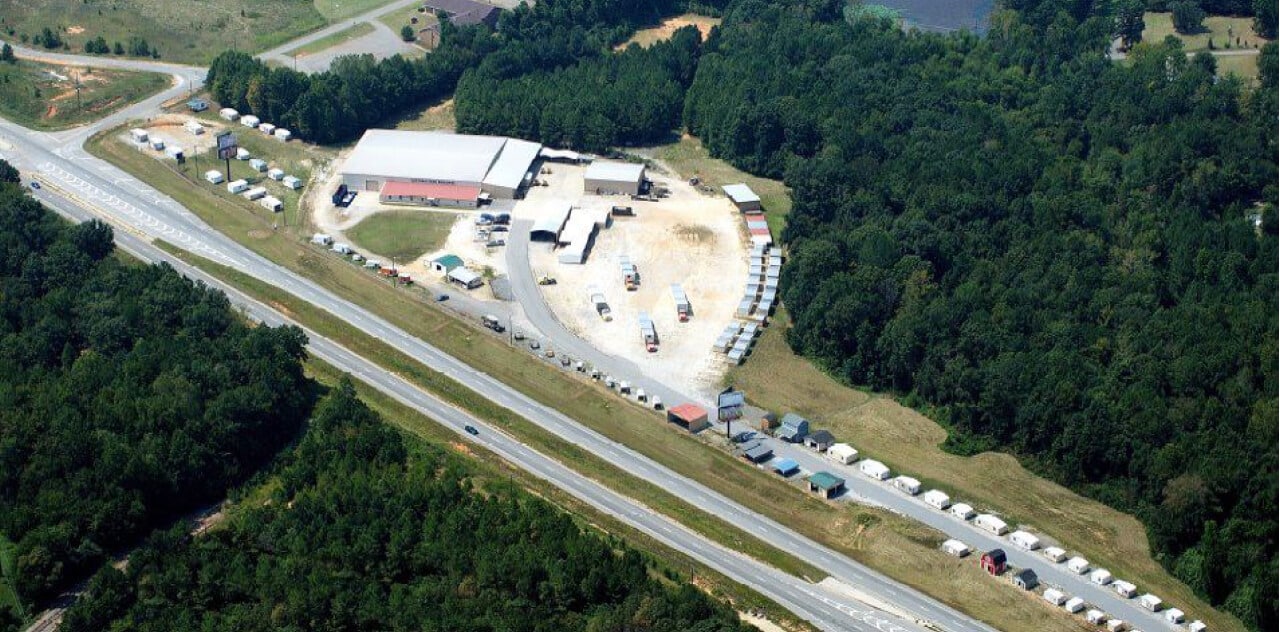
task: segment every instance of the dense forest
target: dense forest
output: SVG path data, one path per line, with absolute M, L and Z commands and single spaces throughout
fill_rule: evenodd
M 1181 579 L 1255 628 L 1276 629 L 1277 385 L 1276 46 L 1263 52 L 1261 86 L 1215 77 L 1213 57 L 1187 58 L 1175 42 L 1138 45 L 1128 66 L 1104 59 L 1109 24 L 1088 3 L 1027 2 L 996 14 L 988 37 L 922 35 L 870 20 L 847 22 L 833 2 L 745 2 L 737 4 L 705 46 L 685 108 L 685 124 L 713 153 L 755 173 L 785 177 L 795 202 L 783 236 L 791 252 L 781 291 L 793 321 L 787 337 L 792 346 L 847 382 L 906 394 L 908 402 L 929 407 L 952 431 L 949 447 L 960 452 L 1008 449 L 1046 475 L 1143 518 L 1158 558 Z
M 245 480 L 294 436 L 312 401 L 301 367 L 305 337 L 295 328 L 248 327 L 239 320 L 222 294 L 188 281 L 167 267 L 125 265 L 113 255 L 112 230 L 98 221 L 69 226 L 24 193 L 15 183 L 0 183 L 0 540 L 13 542 L 11 575 L 22 610 L 49 598 L 126 546 L 179 515 L 222 498 L 229 486 Z M 0 630 L 16 626 L 21 614 L 0 601 Z M 0 174 L 9 174 L 10 166 L 0 160 Z
M 157 534 L 132 555 L 124 573 L 107 565 L 91 580 L 86 595 L 66 614 L 65 632 L 203 630 L 280 630 L 530 631 L 617 630 L 688 632 L 746 631 L 734 612 L 690 586 L 657 579 L 644 556 L 581 526 L 549 504 L 501 485 L 478 488 L 458 460 L 432 449 L 412 449 L 357 399 L 348 381 L 322 399 L 300 443 L 282 457 L 268 479 L 269 498 L 235 508 L 225 523 L 193 539 L 180 528 Z

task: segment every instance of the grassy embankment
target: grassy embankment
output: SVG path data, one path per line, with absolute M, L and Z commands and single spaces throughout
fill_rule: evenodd
M 1146 12 L 1143 17 L 1145 26 L 1142 36 L 1144 42 L 1160 42 L 1170 35 L 1181 40 L 1184 50 L 1190 53 L 1209 50 L 1212 42 L 1219 75 L 1232 74 L 1251 80 L 1256 79 L 1258 71 L 1256 50 L 1270 40 L 1261 37 L 1254 31 L 1252 17 L 1211 16 L 1205 19 L 1203 32 L 1193 34 L 1179 34 L 1173 27 L 1171 13 Z M 1251 51 L 1256 54 L 1237 54 Z
M 15 63 L 0 63 L 0 116 L 32 129 L 47 130 L 66 129 L 102 118 L 130 104 L 146 98 L 170 86 L 170 78 L 162 74 L 101 69 L 20 60 Z M 76 87 L 77 77 L 80 85 L 78 98 Z
M 285 52 L 284 55 L 302 57 L 321 52 L 332 47 L 369 34 L 374 31 L 374 27 L 366 22 L 361 22 L 352 26 L 321 38 L 304 45 Z
M 888 513 L 848 503 L 832 504 L 815 500 L 779 478 L 732 458 L 727 451 L 705 445 L 709 439 L 693 438 L 660 422 L 652 413 L 623 402 L 597 386 L 547 368 L 545 362 L 509 348 L 504 341 L 454 319 L 431 305 L 425 291 L 393 289 L 343 260 L 305 245 L 305 233 L 287 230 L 264 232 L 262 215 L 235 212 L 208 191 L 187 187 L 164 170 L 152 170 L 128 151 L 99 137 L 90 143 L 89 150 L 112 161 L 175 199 L 222 231 L 269 258 L 374 311 L 410 333 L 432 343 L 511 386 L 667 466 L 844 553 L 982 619 L 1009 630 L 1077 630 L 1074 622 L 1041 606 L 1025 606 L 1027 595 L 983 577 L 976 565 L 953 560 L 935 549 L 942 536 L 936 532 Z M 280 292 L 271 302 L 296 316 L 314 309 Z M 355 348 L 362 336 L 339 321 L 331 324 L 336 339 Z M 409 374 L 385 355 L 361 348 L 362 353 L 403 375 Z M 524 435 L 510 414 L 501 427 L 535 444 L 536 437 Z M 312 327 L 324 312 L 302 319 Z M 560 450 L 549 450 L 558 460 L 569 461 Z M 672 511 L 691 511 L 683 504 Z M 468 390 L 460 396 L 479 398 Z M 634 496 L 632 487 L 620 487 Z
M 447 238 L 451 228 L 458 217 L 456 213 L 444 211 L 397 210 L 373 214 L 345 232 L 346 236 L 363 251 L 392 259 L 396 262 L 407 262 L 415 260 L 425 253 L 439 249 Z
M 683 27 L 692 25 L 699 29 L 704 40 L 712 27 L 720 24 L 722 20 L 718 18 L 690 13 L 686 13 L 666 19 L 654 26 L 638 30 L 631 38 L 621 44 L 616 48 L 621 49 L 634 43 L 646 48 L 657 42 L 670 39 L 676 30 Z

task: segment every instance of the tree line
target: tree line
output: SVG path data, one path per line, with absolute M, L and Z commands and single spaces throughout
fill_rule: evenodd
M 524 494 L 505 483 L 473 479 L 463 461 L 438 449 L 410 445 L 357 399 L 353 386 L 345 380 L 319 403 L 301 440 L 261 480 L 270 481 L 268 497 L 234 509 L 224 523 L 193 539 L 181 527 L 158 533 L 132 555 L 124 572 L 107 565 L 90 581 L 85 596 L 65 614 L 65 631 L 206 629 L 267 630 L 289 629 L 358 630 L 538 631 L 615 630 L 690 632 L 746 632 L 732 610 L 689 585 L 660 581 L 647 558 L 616 540 L 586 529 L 547 502 Z
M 297 328 L 250 327 L 239 320 L 222 294 L 184 279 L 167 266 L 130 266 L 113 256 L 112 229 L 96 221 L 69 226 L 24 193 L 11 166 L 0 161 L 0 296 L 0 542 L 13 542 L 11 578 L 19 603 L 17 610 L 0 604 L 0 630 L 16 629 L 22 610 L 28 612 L 148 533 L 182 514 L 222 498 L 229 486 L 245 480 L 293 436 L 310 406 L 309 386 L 300 369 L 305 337 Z
M 119 56 L 127 54 L 131 56 L 160 58 L 159 49 L 151 45 L 143 38 L 130 36 L 124 45 L 119 41 L 115 41 L 113 45 L 109 45 L 104 37 L 99 36 L 84 42 L 84 52 L 90 54 L 113 54 Z
M 994 14 L 988 36 L 922 34 L 867 19 L 849 22 L 830 3 L 798 0 L 768 4 L 747 0 L 737 3 L 704 48 L 685 106 L 684 123 L 714 154 L 754 173 L 785 178 L 795 201 L 783 235 L 791 256 L 781 278 L 791 346 L 848 383 L 901 393 L 909 404 L 927 406 L 950 431 L 949 448 L 962 454 L 991 449 L 1009 450 L 1037 471 L 1144 520 L 1155 555 L 1174 575 L 1254 629 L 1276 629 L 1277 387 L 1276 48 L 1263 50 L 1258 89 L 1235 77 L 1215 77 L 1215 59 L 1205 54 L 1188 59 L 1176 43 L 1139 44 L 1127 65 L 1110 63 L 1102 54 L 1113 28 L 1106 14 L 1074 2 L 1026 1 Z

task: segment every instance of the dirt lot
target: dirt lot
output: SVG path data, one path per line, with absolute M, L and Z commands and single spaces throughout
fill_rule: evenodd
M 632 360 L 652 378 L 675 382 L 687 388 L 710 392 L 719 385 L 725 366 L 710 346 L 733 316 L 747 272 L 746 243 L 739 215 L 726 198 L 704 196 L 683 182 L 650 173 L 652 180 L 671 189 L 671 196 L 659 202 L 634 202 L 624 198 L 581 194 L 583 167 L 556 165 L 548 177 L 552 186 L 535 188 L 516 210 L 517 217 L 538 217 L 556 205 L 570 202 L 585 208 L 608 208 L 618 203 L 634 207 L 636 217 L 615 218 L 611 227 L 600 230 L 584 265 L 560 264 L 548 244 L 530 244 L 530 258 L 535 274 L 551 274 L 559 283 L 542 288 L 548 303 L 567 328 L 604 351 Z M 643 310 L 653 318 L 660 342 L 658 353 L 647 353 L 639 340 L 638 317 Z M 678 323 L 670 287 L 674 283 L 680 283 L 690 298 L 694 314 L 690 322 Z M 601 288 L 613 312 L 613 322 L 602 322 L 587 299 L 590 284 Z M 620 256 L 629 257 L 641 276 L 640 289 L 627 292 L 618 268 Z
M 707 38 L 712 27 L 720 24 L 721 19 L 689 13 L 669 18 L 657 26 L 637 31 L 631 39 L 618 46 L 619 49 L 624 48 L 632 43 L 636 43 L 643 47 L 647 47 L 659 41 L 663 41 L 671 38 L 677 29 L 691 25 L 695 26 L 699 31 L 703 40 Z

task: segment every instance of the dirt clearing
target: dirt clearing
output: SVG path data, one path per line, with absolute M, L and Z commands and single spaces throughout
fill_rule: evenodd
M 695 26 L 699 31 L 703 40 L 707 38 L 712 27 L 721 23 L 721 19 L 689 13 L 666 19 L 659 26 L 638 30 L 633 37 L 616 48 L 622 49 L 633 43 L 646 47 L 660 41 L 664 41 L 671 38 L 675 31 L 686 26 Z

